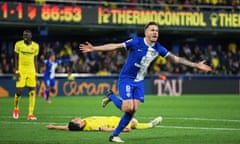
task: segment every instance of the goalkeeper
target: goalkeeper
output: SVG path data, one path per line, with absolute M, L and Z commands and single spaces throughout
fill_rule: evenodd
M 117 126 L 120 119 L 120 117 L 112 116 L 92 116 L 81 119 L 83 118 L 78 117 L 71 120 L 67 125 L 63 126 L 59 126 L 51 124 L 47 125 L 47 128 L 50 130 L 56 130 L 83 131 L 97 131 L 110 132 L 114 131 Z M 162 122 L 162 117 L 160 116 L 156 118 L 148 123 L 139 123 L 137 119 L 133 118 L 130 122 L 122 131 L 124 132 L 128 132 L 132 130 L 133 129 L 143 129 L 152 128 L 158 125 Z

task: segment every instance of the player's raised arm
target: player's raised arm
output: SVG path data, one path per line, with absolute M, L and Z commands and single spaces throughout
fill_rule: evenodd
M 123 48 L 124 46 L 124 44 L 122 43 L 112 43 L 99 46 L 93 46 L 91 43 L 87 42 L 83 44 L 80 44 L 79 49 L 84 53 L 96 51 L 109 51 L 114 50 L 119 48 Z
M 201 61 L 197 63 L 193 62 L 190 61 L 184 58 L 180 57 L 179 57 L 175 55 L 170 52 L 169 53 L 167 57 L 169 59 L 175 63 L 177 63 L 181 64 L 195 68 L 197 68 L 205 72 L 211 72 L 212 70 L 213 69 L 209 66 L 205 64 L 204 65 L 205 61 Z

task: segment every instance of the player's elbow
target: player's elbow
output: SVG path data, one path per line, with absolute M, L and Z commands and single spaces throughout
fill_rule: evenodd
M 180 59 L 181 58 L 171 53 L 169 53 L 166 58 L 170 61 L 175 64 L 178 64 Z

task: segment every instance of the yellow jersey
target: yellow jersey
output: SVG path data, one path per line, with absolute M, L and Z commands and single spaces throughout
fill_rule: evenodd
M 36 72 L 35 70 L 34 57 L 38 55 L 39 51 L 39 47 L 38 43 L 37 43 L 33 41 L 28 45 L 24 43 L 24 40 L 20 40 L 15 43 L 15 51 L 18 55 L 18 71 L 25 72 Z
M 100 116 L 91 116 L 93 117 L 88 117 L 84 119 L 83 119 L 86 123 L 85 128 L 84 126 L 83 131 L 91 131 L 95 130 L 98 131 L 100 127 L 105 126 L 109 128 L 116 128 L 120 120 L 120 118 L 115 116 L 108 117 Z M 130 122 L 129 125 L 128 124 L 127 128 L 130 128 Z

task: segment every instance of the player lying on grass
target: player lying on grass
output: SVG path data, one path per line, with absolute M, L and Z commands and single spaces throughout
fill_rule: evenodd
M 120 119 L 120 117 L 112 116 L 91 116 L 93 117 L 88 117 L 81 119 L 83 118 L 78 117 L 73 119 L 65 126 L 59 126 L 51 124 L 47 125 L 47 128 L 50 130 L 60 130 L 79 131 L 99 131 L 110 132 L 114 131 L 117 126 Z M 143 129 L 152 128 L 158 125 L 162 122 L 162 117 L 160 116 L 156 118 L 148 123 L 139 123 L 137 119 L 133 118 L 130 122 L 122 131 L 124 132 L 128 132 L 132 130 L 133 129 Z

